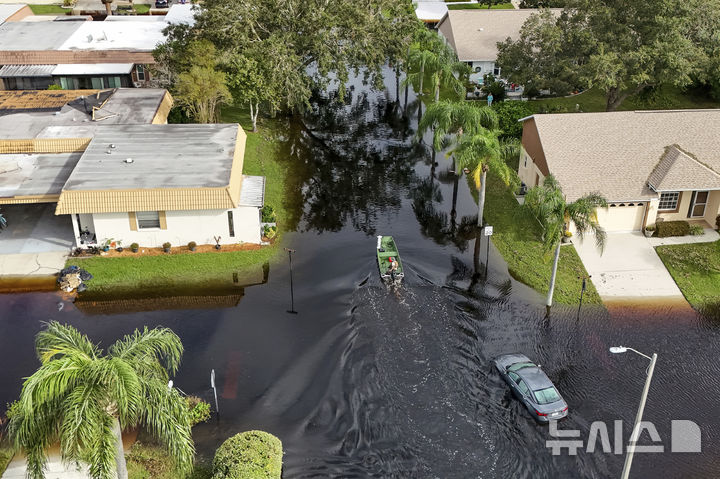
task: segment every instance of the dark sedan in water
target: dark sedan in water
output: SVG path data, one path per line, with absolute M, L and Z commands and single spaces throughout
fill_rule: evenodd
M 528 358 L 521 354 L 507 354 L 496 358 L 494 362 L 503 379 L 509 384 L 514 393 L 522 402 L 535 419 L 542 422 L 564 418 L 568 413 L 568 406 L 546 374 Z

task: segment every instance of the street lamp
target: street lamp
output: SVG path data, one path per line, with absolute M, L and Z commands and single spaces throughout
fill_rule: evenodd
M 619 346 L 609 348 L 610 352 L 616 354 L 624 353 L 628 351 L 631 351 L 651 361 L 647 371 L 647 376 L 639 408 L 636 417 L 633 429 L 628 446 L 625 462 L 621 478 L 628 479 L 631 466 L 637 441 L 639 437 L 640 429 L 640 425 L 653 373 L 657 358 L 657 354 L 653 353 L 651 357 L 644 354 L 630 347 Z

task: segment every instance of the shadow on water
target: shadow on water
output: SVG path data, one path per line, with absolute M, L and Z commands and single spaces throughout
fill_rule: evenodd
M 307 116 L 290 120 L 281 145 L 289 160 L 292 194 L 299 198 L 298 228 L 284 237 L 293 254 L 295 315 L 288 314 L 290 278 L 286 257 L 271 266 L 270 273 L 248 288 L 240 279 L 225 289 L 165 290 L 139 305 L 124 297 L 94 298 L 98 305 L 63 304 L 56 293 L 42 292 L 0 295 L 0 405 L 18 397 L 22 379 L 37 367 L 32 341 L 42 322 L 52 319 L 72 324 L 105 345 L 138 327 L 163 325 L 176 331 L 185 346 L 185 357 L 175 383 L 186 392 L 208 396 L 210 370 L 216 370 L 220 418 L 198 426 L 194 434 L 199 453 L 209 457 L 222 440 L 242 430 L 263 429 L 280 436 L 285 448 L 284 478 L 601 478 L 619 475 L 624 457 L 585 448 L 593 421 L 605 421 L 613 438 L 613 420 L 633 421 L 647 367 L 639 357 L 608 354 L 608 347 L 623 344 L 660 355 L 645 413 L 669 448 L 670 419 L 692 419 L 702 428 L 703 454 L 638 454 L 633 465 L 634 477 L 716 477 L 720 466 L 720 426 L 716 417 L 720 342 L 714 306 L 704 318 L 659 304 L 608 311 L 597 307 L 556 306 L 546 321 L 541 296 L 511 279 L 500 256 L 483 238 L 475 255 L 477 207 L 466 184 L 443 173 L 448 164 L 434 166 L 429 147 L 413 138 L 420 104 L 411 97 L 407 116 L 387 93 L 370 91 L 357 81 L 345 102 L 339 104 L 332 95 L 317 95 Z M 539 425 L 511 395 L 492 365 L 493 357 L 517 350 L 541 364 L 570 405 L 570 416 L 559 427 L 580 430 L 583 446 L 576 455 L 553 456 L 546 446 L 548 427 Z M 374 234 L 393 234 L 408 273 L 400 288 L 388 288 L 378 279 Z

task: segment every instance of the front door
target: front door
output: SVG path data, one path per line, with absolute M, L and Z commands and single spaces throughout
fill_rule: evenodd
M 704 217 L 707 204 L 709 196 L 709 191 L 697 191 L 693 193 L 690 209 L 689 217 Z

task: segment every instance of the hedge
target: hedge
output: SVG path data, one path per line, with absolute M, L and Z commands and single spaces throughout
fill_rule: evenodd
M 690 224 L 686 221 L 664 221 L 656 223 L 656 237 L 683 236 L 689 235 L 690 231 Z
M 282 443 L 278 438 L 266 432 L 253 430 L 241 433 L 226 440 L 217 450 L 213 462 L 213 479 L 280 479 L 282 471 Z

